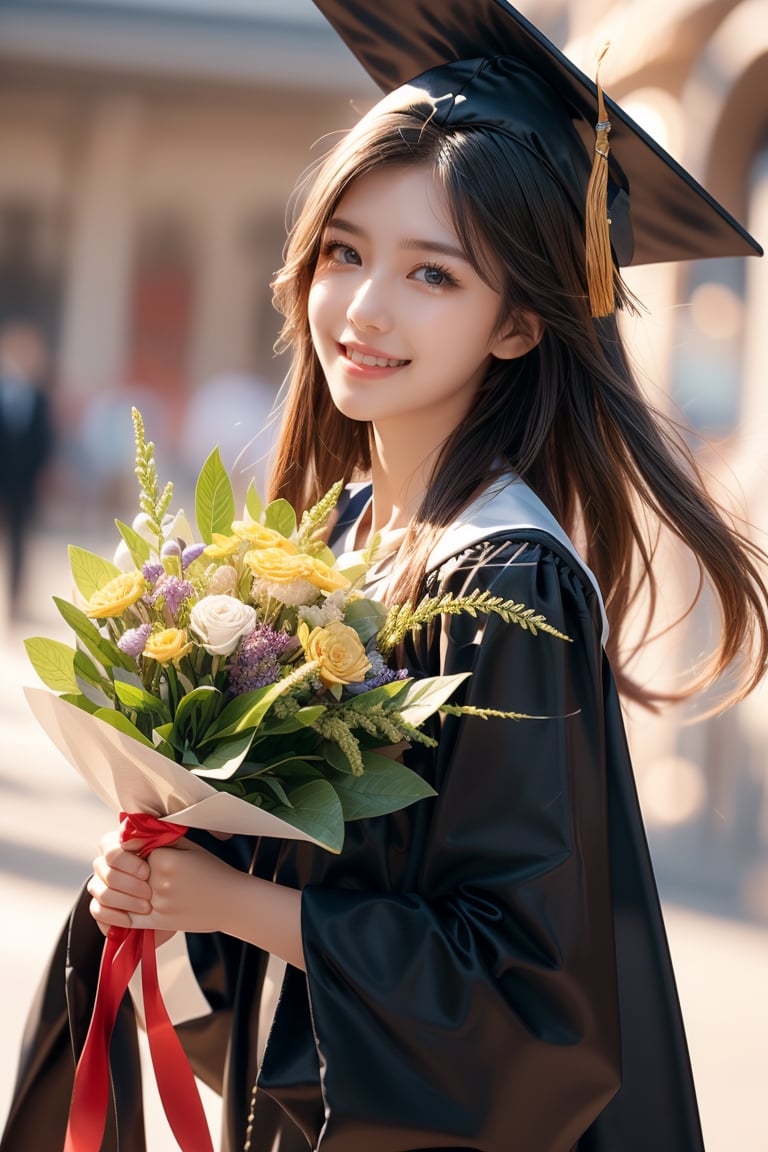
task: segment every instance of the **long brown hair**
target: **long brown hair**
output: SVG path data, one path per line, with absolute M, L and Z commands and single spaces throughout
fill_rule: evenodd
M 571 535 L 576 536 L 604 594 L 611 631 L 608 649 L 623 694 L 650 705 L 662 699 L 681 699 L 713 681 L 741 656 L 740 680 L 728 701 L 747 694 L 760 680 L 768 658 L 768 593 L 763 573 L 766 556 L 724 513 L 707 492 L 692 455 L 672 423 L 650 407 L 633 377 L 615 317 L 593 320 L 587 298 L 582 215 L 563 190 L 528 152 L 497 130 L 437 127 L 423 105 L 369 115 L 338 144 L 319 168 L 289 238 L 284 265 L 274 281 L 275 304 L 286 317 L 280 341 L 294 354 L 271 490 L 303 509 L 326 492 L 335 481 L 367 474 L 371 464 L 369 426 L 346 418 L 333 406 L 309 333 L 307 302 L 323 232 L 340 198 L 355 179 L 383 165 L 427 165 L 442 183 L 456 233 L 479 275 L 501 294 L 500 329 L 534 312 L 545 324 L 541 343 L 520 359 L 494 361 L 477 394 L 472 411 L 444 443 L 421 506 L 401 548 L 394 597 L 400 601 L 420 595 L 432 542 L 496 472 L 512 469 L 530 485 Z M 720 643 L 707 666 L 680 692 L 654 692 L 632 681 L 626 672 L 621 643 L 624 625 L 641 589 L 648 591 L 647 635 L 659 587 L 652 563 L 658 526 L 663 525 L 690 549 L 700 574 L 697 600 L 706 578 L 720 603 Z M 617 299 L 626 305 L 629 296 L 616 273 Z

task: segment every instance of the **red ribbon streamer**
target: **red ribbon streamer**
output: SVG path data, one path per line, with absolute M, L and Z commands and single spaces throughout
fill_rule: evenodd
M 100 1152 L 104 1134 L 110 1087 L 109 1046 L 118 1010 L 131 978 L 140 961 L 147 1037 L 160 1098 L 169 1124 L 180 1147 L 185 1152 L 214 1152 L 205 1114 L 191 1067 L 167 1013 L 158 984 L 153 930 L 110 928 L 103 950 L 93 1012 L 86 1039 L 75 1073 L 64 1152 Z M 188 831 L 187 827 L 163 821 L 151 815 L 121 813 L 120 843 L 136 839 L 143 841 L 138 853 L 143 858 L 156 848 L 171 845 Z

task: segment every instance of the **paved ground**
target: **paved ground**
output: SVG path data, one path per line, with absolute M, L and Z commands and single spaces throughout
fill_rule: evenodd
M 0 950 L 0 1126 L 5 1120 L 13 1084 L 17 1052 L 27 1007 L 55 936 L 74 895 L 87 874 L 100 832 L 112 825 L 112 817 L 61 758 L 28 713 L 20 686 L 38 682 L 23 650 L 22 638 L 37 634 L 66 636 L 50 603 L 51 594 L 69 594 L 63 565 L 64 541 L 37 541 L 32 566 L 34 577 L 27 600 L 35 615 L 0 633 L 0 912 L 3 923 Z M 765 1070 L 768 1052 L 768 928 L 727 920 L 672 904 L 664 905 L 700 1100 L 707 1152 L 764 1152 L 768 1145 L 768 1109 L 765 1104 Z M 149 1152 L 178 1152 L 150 1090 L 149 1117 Z M 203 1098 L 214 1131 L 218 1113 L 218 1102 L 206 1091 Z

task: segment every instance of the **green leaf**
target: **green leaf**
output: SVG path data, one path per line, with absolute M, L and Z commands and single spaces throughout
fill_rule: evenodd
M 98 718 L 120 731 L 141 743 L 143 745 L 154 749 L 154 744 L 144 736 L 138 728 L 123 713 L 108 709 L 99 709 L 93 714 Z
M 264 525 L 276 531 L 286 538 L 290 538 L 296 532 L 296 517 L 294 509 L 289 502 L 284 499 L 280 498 L 267 505 L 264 514 Z
M 73 604 L 54 595 L 54 603 L 65 621 L 96 659 L 107 669 L 116 667 L 135 672 L 137 667 L 135 660 L 120 650 L 118 646 L 103 635 L 88 616 Z
M 74 671 L 78 682 L 85 681 L 89 684 L 94 685 L 104 692 L 108 698 L 112 696 L 112 681 L 100 666 L 91 659 L 82 649 L 78 649 L 75 653 L 73 664 Z
M 351 707 L 356 710 L 364 711 L 376 705 L 384 705 L 399 710 L 400 705 L 413 681 L 414 680 L 395 680 L 363 692 L 357 693 L 350 699 L 345 701 L 345 706 Z
M 400 810 L 422 799 L 437 795 L 435 790 L 420 776 L 398 761 L 371 751 L 364 751 L 363 756 L 365 769 L 361 777 L 343 773 L 333 778 L 332 783 L 340 799 L 345 821 L 374 817 Z
M 311 780 L 326 778 L 325 774 L 317 767 L 310 763 L 306 759 L 290 756 L 286 759 L 277 758 L 267 766 L 269 771 L 277 774 L 284 783 L 291 781 L 296 782 L 291 786 L 297 786 Z M 321 760 L 318 756 L 310 759 Z
M 97 711 L 99 706 L 94 703 L 87 697 L 81 693 L 74 694 L 68 693 L 64 693 L 59 697 L 64 701 L 89 713 L 93 714 Z
M 218 447 L 215 447 L 203 465 L 198 477 L 195 490 L 195 504 L 197 524 L 201 540 L 206 544 L 211 543 L 213 533 L 230 534 L 235 512 L 234 496 L 231 481 L 222 461 Z
M 172 733 L 173 725 L 170 723 L 155 726 L 153 733 L 153 745 L 157 751 L 164 755 L 168 758 L 175 761 L 176 757 L 175 751 L 169 740 Z
M 282 784 L 277 778 L 269 776 L 263 776 L 259 778 L 259 786 L 269 790 L 280 805 L 290 808 L 296 807 L 292 803 Z
M 321 743 L 320 750 L 322 756 L 338 773 L 345 774 L 353 774 L 353 766 L 340 746 L 333 741 L 328 740 Z
M 146 712 L 158 716 L 162 722 L 167 722 L 170 718 L 167 706 L 159 699 L 141 687 L 116 679 L 114 683 L 115 696 L 124 707 L 139 712 Z
M 131 526 L 116 518 L 115 524 L 128 549 L 135 567 L 140 570 L 149 559 L 151 552 L 149 543 Z
M 291 809 L 280 805 L 267 807 L 272 813 L 290 825 L 308 833 L 324 847 L 337 855 L 343 846 L 344 832 L 343 814 L 340 800 L 334 788 L 327 780 L 317 779 L 305 783 L 290 791 Z
M 106 711 L 114 711 L 114 706 L 108 695 L 95 683 L 82 677 L 77 676 L 77 686 L 80 694 L 84 696 L 93 704 L 96 709 L 103 709 Z
M 406 721 L 419 728 L 427 718 L 436 712 L 439 708 L 456 690 L 459 686 L 472 673 L 461 673 L 456 675 L 419 679 L 411 682 L 403 699 L 398 702 L 398 710 Z
M 68 551 L 73 580 L 80 594 L 87 600 L 116 576 L 121 575 L 121 571 L 116 565 L 92 552 L 69 544 Z
M 228 779 L 234 776 L 250 749 L 253 739 L 253 733 L 249 733 L 236 739 L 228 741 L 223 741 L 216 746 L 213 752 L 207 755 L 198 768 L 191 769 L 195 774 L 207 779 Z
M 358 635 L 364 646 L 378 634 L 387 617 L 387 609 L 378 601 L 362 598 L 349 602 L 344 611 L 344 623 L 353 628 Z
M 261 726 L 259 734 L 265 738 L 277 735 L 290 734 L 312 726 L 316 719 L 326 711 L 326 705 L 312 705 L 303 707 L 298 711 L 282 720 L 271 720 Z
M 256 689 L 234 699 L 223 709 L 216 722 L 207 733 L 207 740 L 214 739 L 218 740 L 259 726 L 263 718 L 275 700 L 279 698 L 285 689 L 285 681 L 281 680 L 267 687 Z
M 368 574 L 369 565 L 362 563 L 354 563 L 347 557 L 346 563 L 341 557 L 335 564 L 336 570 L 342 573 L 349 581 L 352 586 L 356 585 Z
M 254 522 L 259 523 L 264 509 L 262 501 L 252 480 L 248 486 L 245 499 L 245 507 L 248 514 Z
M 170 741 L 181 752 L 187 747 L 197 748 L 203 743 L 221 702 L 222 693 L 214 687 L 203 686 L 195 689 L 182 697 L 176 709 Z
M 324 563 L 330 568 L 336 568 L 336 557 L 330 548 L 321 541 L 312 540 L 308 542 L 303 550 L 308 554 Z M 344 575 L 350 579 L 345 571 Z
M 141 677 L 135 669 L 128 669 L 116 668 L 112 670 L 114 681 L 119 681 L 120 683 L 132 685 L 137 688 L 143 688 L 143 683 Z
M 77 694 L 78 690 L 74 669 L 75 650 L 64 643 L 43 637 L 32 637 L 24 640 L 24 644 L 31 663 L 42 682 L 55 692 Z

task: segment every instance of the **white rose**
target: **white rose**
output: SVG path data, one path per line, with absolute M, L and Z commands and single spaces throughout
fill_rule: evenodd
M 257 621 L 255 609 L 228 595 L 209 595 L 198 601 L 194 606 L 190 614 L 190 629 L 200 640 L 203 648 L 211 655 L 228 655 L 235 649 L 241 638 L 250 634 L 255 628 Z

